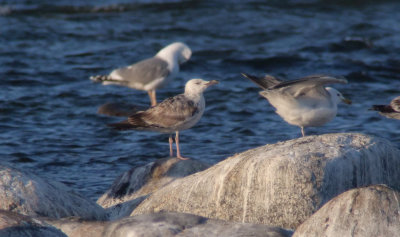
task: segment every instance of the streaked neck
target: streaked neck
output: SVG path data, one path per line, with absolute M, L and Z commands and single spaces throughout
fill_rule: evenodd
M 204 100 L 203 94 L 201 91 L 200 93 L 198 92 L 188 91 L 186 89 L 184 94 L 185 96 L 186 97 L 194 101 L 194 102 L 198 102 L 203 99 Z

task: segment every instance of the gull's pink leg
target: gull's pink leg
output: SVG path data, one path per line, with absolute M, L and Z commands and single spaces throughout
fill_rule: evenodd
M 176 131 L 176 135 L 175 140 L 177 152 L 177 158 L 183 160 L 187 160 L 190 158 L 185 158 L 181 156 L 179 146 L 179 131 Z
M 173 146 L 172 148 L 173 140 L 172 135 L 169 136 L 169 141 L 170 153 L 170 157 L 173 157 Z
M 152 96 L 153 95 L 154 106 L 157 105 L 156 92 L 156 90 L 153 90 Z
M 157 103 L 156 97 L 156 93 L 155 90 L 151 90 L 147 91 L 151 101 L 151 105 L 152 107 L 156 105 Z

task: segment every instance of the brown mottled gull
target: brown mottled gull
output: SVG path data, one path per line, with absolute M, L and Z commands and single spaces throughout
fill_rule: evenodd
M 400 120 L 400 96 L 398 96 L 391 101 L 389 105 L 373 105 L 373 107 L 369 110 L 374 110 L 379 112 L 382 115 L 388 118 L 396 119 Z
M 96 82 L 102 82 L 104 85 L 113 84 L 129 87 L 134 89 L 147 91 L 151 101 L 151 105 L 153 106 L 157 104 L 156 95 L 156 89 L 161 88 L 179 73 L 179 65 L 189 60 L 192 53 L 190 49 L 186 44 L 179 42 L 175 42 L 160 50 L 154 57 L 143 60 L 131 65 L 113 70 L 109 75 L 105 75 L 91 76 L 90 79 Z
M 262 77 L 258 77 L 247 74 L 241 74 L 245 77 L 253 81 L 264 90 L 259 93 L 268 100 L 272 106 L 276 108 L 276 113 L 282 117 L 288 123 L 300 127 L 303 136 L 305 136 L 304 127 L 312 127 L 321 126 L 330 121 L 337 115 L 337 106 L 341 101 L 351 105 L 351 101 L 343 97 L 341 93 L 335 89 L 330 87 L 323 87 L 327 84 L 338 83 L 347 83 L 346 79 L 340 79 L 324 75 L 312 75 L 300 79 L 288 81 L 283 81 L 271 76 Z
M 205 81 L 201 79 L 192 79 L 186 83 L 185 90 L 183 94 L 168 98 L 155 106 L 150 108 L 145 111 L 141 111 L 131 116 L 126 120 L 119 123 L 110 124 L 111 127 L 122 130 L 131 129 L 153 131 L 170 134 L 169 138 L 170 156 L 173 156 L 172 142 L 173 143 L 172 133 L 175 132 L 175 140 L 177 152 L 177 158 L 184 160 L 188 158 L 181 157 L 179 146 L 179 131 L 185 130 L 190 128 L 198 122 L 202 116 L 205 108 L 205 101 L 203 95 L 204 90 L 210 86 L 219 83 L 215 80 L 209 81 Z

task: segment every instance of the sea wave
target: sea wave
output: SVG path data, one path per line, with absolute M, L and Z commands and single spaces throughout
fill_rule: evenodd
M 153 1 L 136 1 L 128 3 L 113 3 L 101 5 L 86 5 L 79 2 L 74 1 L 70 2 L 62 1 L 56 3 L 44 1 L 38 3 L 0 5 L 0 15 L 35 14 L 42 14 L 46 13 L 57 14 L 73 14 L 92 13 L 123 12 L 132 11 L 145 8 L 161 9 L 165 9 L 177 7 L 187 7 L 190 2 L 186 1 L 171 0 L 167 1 L 159 1 L 155 0 Z

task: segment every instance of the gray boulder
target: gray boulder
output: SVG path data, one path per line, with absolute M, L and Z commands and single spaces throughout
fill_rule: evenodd
M 183 161 L 176 158 L 164 158 L 143 166 L 137 166 L 126 172 L 116 179 L 108 191 L 98 199 L 97 203 L 108 210 L 110 220 L 114 220 L 123 217 L 129 216 L 133 209 L 151 193 L 170 183 L 175 180 L 203 170 L 204 170 L 210 166 L 193 159 L 185 160 Z
M 345 236 L 372 236 L 387 237 L 400 236 L 400 193 L 383 185 L 374 185 L 369 187 L 354 189 L 346 192 L 332 199 L 302 224 L 297 229 L 294 235 L 296 237 L 314 237 L 324 236 L 328 237 Z
M 290 231 L 275 227 L 270 227 L 258 224 L 238 223 L 231 223 L 219 220 L 215 220 L 189 214 L 179 213 L 154 213 L 131 217 L 127 217 L 116 221 L 108 222 L 92 222 L 68 219 L 51 221 L 50 223 L 60 229 L 69 236 L 78 237 L 116 237 L 137 236 L 156 237 L 160 236 L 167 237 L 188 237 L 197 236 L 220 237 L 237 237 L 241 236 L 268 237 L 288 237 L 292 235 L 292 231 Z
M 400 152 L 395 146 L 386 140 L 362 134 L 329 134 L 318 136 L 310 136 L 255 148 L 226 159 L 206 170 L 175 181 L 155 192 L 146 199 L 133 211 L 131 215 L 168 211 L 190 213 L 206 217 L 239 222 L 258 223 L 290 229 L 294 229 L 308 218 L 325 203 L 340 193 L 350 189 L 372 184 L 386 183 L 400 190 Z
M 57 229 L 39 220 L 26 216 L 17 213 L 1 210 L 0 211 L 0 236 L 5 237 L 67 237 L 64 233 Z
M 62 183 L 49 180 L 45 180 L 29 172 L 23 172 L 0 163 L 0 209 L 15 212 L 33 217 L 44 217 L 59 218 L 69 216 L 77 216 L 89 219 L 104 219 L 106 216 L 104 209 L 95 203 L 81 196 L 73 191 Z

